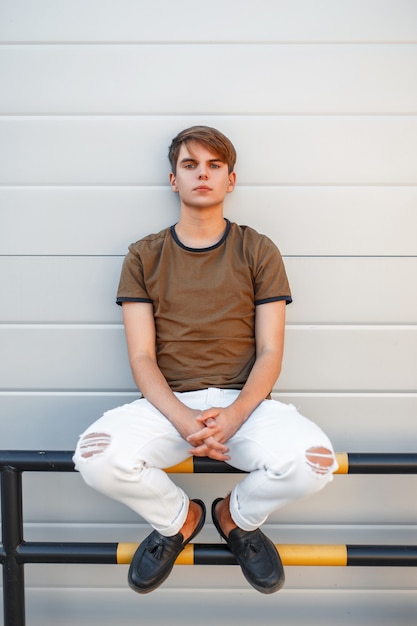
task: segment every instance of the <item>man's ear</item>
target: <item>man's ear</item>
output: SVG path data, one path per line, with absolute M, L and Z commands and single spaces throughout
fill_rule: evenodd
M 178 192 L 178 187 L 176 181 L 176 176 L 171 172 L 169 177 L 171 188 L 174 192 Z
M 229 183 L 227 189 L 227 193 L 231 193 L 234 189 L 236 184 L 236 174 L 235 172 L 231 172 L 229 175 Z

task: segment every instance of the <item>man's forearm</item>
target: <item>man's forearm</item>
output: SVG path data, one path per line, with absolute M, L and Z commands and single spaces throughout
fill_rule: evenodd
M 157 364 L 153 359 L 147 356 L 142 356 L 134 359 L 131 365 L 134 380 L 143 396 L 165 416 L 177 429 L 183 436 L 189 424 L 192 411 L 178 399 L 172 391 Z
M 259 404 L 268 396 L 280 373 L 281 369 L 281 354 L 277 354 L 274 350 L 267 350 L 257 358 L 249 376 L 237 399 L 234 401 L 234 407 L 243 422 L 247 419 Z

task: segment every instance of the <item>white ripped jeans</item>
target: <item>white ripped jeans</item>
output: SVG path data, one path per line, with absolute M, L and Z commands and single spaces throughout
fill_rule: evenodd
M 170 536 L 177 533 L 184 524 L 188 510 L 188 497 L 163 470 L 179 463 L 187 457 L 190 444 L 183 439 L 167 418 L 145 399 L 140 399 L 107 412 L 81 435 L 74 456 L 75 465 L 88 485 L 131 508 L 163 535 Z M 230 506 L 232 518 L 239 527 L 248 531 L 257 529 L 272 512 L 288 503 L 319 491 L 331 480 L 337 465 L 331 443 L 318 426 L 298 413 L 295 407 L 273 400 L 264 400 L 228 442 L 230 459 L 229 464 L 248 473 L 232 490 Z M 226 407 L 234 401 L 240 391 L 210 388 L 203 390 L 176 394 L 182 402 L 191 408 L 202 410 L 212 407 Z

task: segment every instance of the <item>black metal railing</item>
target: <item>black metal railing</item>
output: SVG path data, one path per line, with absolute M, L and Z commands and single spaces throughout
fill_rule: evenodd
M 73 451 L 0 451 L 2 542 L 0 546 L 0 558 L 3 568 L 3 602 L 4 626 L 25 626 L 25 600 L 24 567 L 25 563 L 52 563 L 107 564 L 128 563 L 138 544 L 75 542 L 25 542 L 24 537 L 22 473 L 26 471 L 47 472 L 74 472 Z M 284 545 L 278 546 L 284 565 L 342 565 L 417 566 L 417 545 L 408 546 L 398 545 L 351 545 L 297 546 Z M 339 463 L 338 474 L 417 474 L 417 453 L 344 453 L 337 455 Z M 195 544 L 189 546 L 183 559 L 177 562 L 184 564 L 231 565 L 236 563 L 226 544 Z M 239 471 L 223 463 L 209 459 L 195 458 L 166 471 L 173 473 L 239 473 Z

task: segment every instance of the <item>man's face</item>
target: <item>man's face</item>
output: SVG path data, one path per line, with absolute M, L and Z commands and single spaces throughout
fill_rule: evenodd
M 186 145 L 182 144 L 180 150 L 177 165 L 176 174 L 170 173 L 170 181 L 173 191 L 178 192 L 183 205 L 199 208 L 207 208 L 222 205 L 226 194 L 234 190 L 236 178 L 234 172 L 229 173 L 227 164 L 219 159 L 219 157 L 203 145 L 197 142 L 190 142 Z

